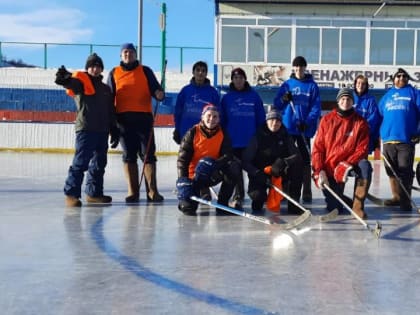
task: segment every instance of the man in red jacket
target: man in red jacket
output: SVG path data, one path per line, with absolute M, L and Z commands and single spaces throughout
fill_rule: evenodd
M 353 211 L 361 218 L 367 217 L 364 211 L 364 201 L 367 195 L 371 180 L 372 168 L 368 159 L 369 131 L 369 127 L 365 119 L 356 113 L 353 107 L 353 94 L 352 90 L 344 88 L 339 91 L 337 95 L 338 107 L 331 112 L 324 116 L 321 120 L 314 144 L 312 155 L 312 163 L 314 179 L 316 186 L 323 190 L 327 205 L 327 210 L 331 211 L 336 208 L 341 211 L 343 207 L 327 190 L 323 189 L 324 185 L 328 185 L 333 190 L 342 198 L 343 194 L 345 183 L 349 175 L 356 175 L 356 184 L 352 207 Z

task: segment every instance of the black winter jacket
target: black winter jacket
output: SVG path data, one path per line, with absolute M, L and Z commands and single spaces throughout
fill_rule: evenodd
M 263 171 L 266 166 L 271 166 L 278 157 L 284 159 L 288 166 L 290 166 L 301 161 L 301 157 L 299 151 L 290 135 L 287 132 L 287 131 L 283 124 L 278 131 L 274 133 L 269 130 L 266 124 L 264 125 L 260 127 L 255 136 L 252 137 L 242 156 L 243 160 L 242 161 L 243 168 L 247 171 L 250 176 L 254 176 L 258 170 Z

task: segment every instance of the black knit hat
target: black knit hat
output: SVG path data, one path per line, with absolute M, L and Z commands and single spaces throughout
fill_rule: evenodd
M 282 119 L 282 115 L 281 111 L 277 110 L 278 109 L 272 109 L 268 111 L 266 115 L 266 120 L 274 119 L 279 120 L 281 121 Z
M 307 65 L 306 59 L 302 56 L 299 56 L 295 57 L 292 63 L 292 66 L 295 67 L 297 66 L 306 67 Z
M 242 75 L 245 79 L 246 81 L 247 79 L 247 77 L 245 71 L 241 68 L 238 67 L 238 68 L 233 69 L 231 72 L 231 80 L 233 79 L 234 75 Z
M 102 67 L 100 68 L 104 69 L 104 65 L 102 59 L 95 53 L 94 53 L 88 57 L 86 63 L 85 67 L 86 71 L 89 67 L 97 66 Z

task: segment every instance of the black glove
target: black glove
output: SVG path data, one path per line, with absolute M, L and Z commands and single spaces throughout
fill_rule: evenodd
M 289 91 L 287 91 L 282 97 L 283 102 L 290 103 L 288 102 L 292 101 L 292 93 Z
M 253 176 L 256 182 L 262 185 L 266 186 L 270 186 L 271 184 L 271 180 L 269 176 L 270 175 L 265 174 L 263 171 L 259 170 Z
M 65 85 L 69 83 L 72 75 L 72 73 L 68 71 L 67 70 L 63 64 L 58 70 L 56 74 L 56 75 L 55 83 L 58 85 Z
M 307 127 L 305 123 L 298 123 L 297 126 L 298 131 L 303 132 L 301 133 L 305 132 Z
M 271 172 L 272 176 L 277 177 L 284 176 L 286 175 L 288 166 L 285 160 L 281 158 L 277 158 L 273 164 L 272 165 L 272 170 Z
M 117 126 L 113 126 L 110 131 L 110 142 L 111 148 L 115 149 L 118 146 L 119 142 L 120 134 L 119 130 Z
M 174 129 L 173 133 L 173 137 L 172 137 L 175 142 L 179 145 L 181 141 L 180 135 L 178 130 L 176 129 Z
M 411 142 L 414 144 L 418 144 L 420 141 L 420 135 L 416 135 L 411 137 Z

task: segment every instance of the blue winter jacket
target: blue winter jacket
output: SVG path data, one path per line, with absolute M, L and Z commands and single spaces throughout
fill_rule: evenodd
M 302 80 L 296 78 L 295 74 L 293 73 L 290 78 L 281 85 L 274 100 L 274 107 L 282 111 L 283 118 L 283 122 L 290 134 L 295 135 L 300 135 L 301 133 L 297 128 L 297 124 L 305 124 L 306 128 L 303 134 L 307 137 L 313 137 L 316 131 L 321 113 L 321 105 L 319 89 L 311 74 L 306 74 Z M 293 108 L 291 103 L 283 102 L 282 97 L 288 91 L 292 92 L 293 104 Z
M 203 107 L 208 103 L 211 103 L 220 108 L 220 96 L 216 89 L 210 85 L 210 82 L 207 78 L 204 85 L 197 85 L 192 78 L 189 84 L 183 87 L 177 97 L 174 114 L 175 129 L 178 130 L 181 139 L 189 129 L 200 121 Z
M 401 88 L 397 88 L 394 86 L 388 90 L 384 96 L 381 99 L 378 106 L 379 112 L 382 118 L 382 123 L 380 127 L 380 135 L 383 142 L 397 141 L 403 143 L 412 144 L 411 138 L 417 134 L 417 124 L 420 117 L 420 101 L 419 94 L 415 88 L 409 84 Z
M 367 92 L 360 96 L 353 92 L 354 100 L 354 104 L 353 106 L 356 112 L 365 119 L 368 123 L 370 131 L 369 134 L 370 139 L 369 142 L 369 154 L 372 153 L 375 148 L 375 144 L 376 144 L 379 137 L 379 128 L 381 123 L 381 119 L 375 97 Z
M 222 98 L 221 103 L 222 117 L 223 115 L 222 125 L 229 135 L 231 139 L 233 148 L 245 148 L 248 144 L 249 141 L 259 127 L 265 123 L 265 112 L 262 100 L 258 93 L 250 87 L 248 82 L 246 82 L 245 89 L 239 91 L 234 88 L 233 84 L 230 84 L 230 89 Z

